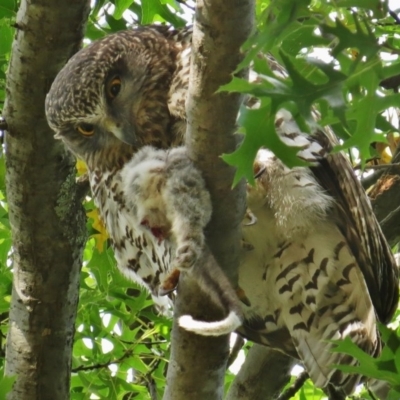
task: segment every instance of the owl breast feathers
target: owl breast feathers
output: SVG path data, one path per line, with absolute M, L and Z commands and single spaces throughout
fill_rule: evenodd
M 368 199 L 345 156 L 339 153 L 329 154 L 333 143 L 324 132 L 317 130 L 311 135 L 303 134 L 288 110 L 279 110 L 274 125 L 283 143 L 302 148 L 297 155 L 310 163 L 310 167 L 288 169 L 266 148 L 259 151 L 254 166 L 256 185 L 248 188 L 248 210 L 243 225 L 243 247 L 239 271 L 239 285 L 251 302 L 238 311 L 237 300 L 228 285 L 217 290 L 230 292 L 228 301 L 219 293 L 215 298 L 227 312 L 232 304 L 238 319 L 231 326 L 244 321 L 238 331 L 247 338 L 282 351 L 301 360 L 315 384 L 325 389 L 335 385 L 346 394 L 351 394 L 362 377 L 343 373 L 331 367 L 332 364 L 354 364 L 354 360 L 345 355 L 331 352 L 331 340 L 348 337 L 370 354 L 379 355 L 381 346 L 376 321 L 387 323 L 395 311 L 398 300 L 398 271 L 389 247 L 370 206 Z M 168 208 L 170 199 L 180 200 L 172 193 L 163 198 L 156 190 L 160 182 L 159 168 L 171 147 L 182 145 L 186 125 L 185 102 L 187 96 L 191 33 L 190 29 L 176 30 L 153 26 L 112 34 L 84 48 L 73 57 L 55 79 L 46 100 L 46 114 L 51 127 L 70 150 L 87 162 L 93 196 L 108 229 L 119 269 L 126 275 L 146 287 L 160 307 L 169 308 L 168 296 L 159 296 L 159 289 L 166 281 L 171 288 L 171 271 L 181 263 L 194 272 L 202 269 L 190 267 L 204 248 L 203 230 L 211 212 L 207 191 L 203 190 L 199 196 L 190 193 L 180 206 L 194 211 L 195 218 L 180 219 Z M 146 175 L 137 165 L 129 164 L 134 154 L 146 144 L 160 149 L 147 159 L 151 166 Z M 170 232 L 184 232 L 183 236 L 197 244 L 187 262 L 185 245 L 165 240 Z M 205 269 L 213 280 L 218 267 Z M 133 195 L 138 196 L 135 205 L 129 198 Z M 165 220 L 167 213 L 174 217 Z M 158 210 L 150 215 L 147 210 Z

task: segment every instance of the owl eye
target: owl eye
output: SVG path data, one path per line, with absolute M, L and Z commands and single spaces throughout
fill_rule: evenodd
M 106 90 L 107 95 L 110 99 L 114 99 L 119 93 L 121 88 L 121 79 L 117 76 L 113 78 L 108 82 Z
M 80 123 L 76 128 L 79 133 L 85 136 L 92 136 L 94 133 L 94 125 L 87 123 Z

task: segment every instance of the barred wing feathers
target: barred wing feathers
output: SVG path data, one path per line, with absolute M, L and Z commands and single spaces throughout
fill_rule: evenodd
M 370 295 L 380 322 L 388 323 L 396 310 L 399 297 L 399 272 L 390 248 L 385 238 L 378 222 L 373 212 L 369 201 L 347 158 L 341 153 L 334 153 L 320 160 L 319 165 L 311 168 L 320 184 L 335 200 L 336 223 L 354 254 L 365 279 Z

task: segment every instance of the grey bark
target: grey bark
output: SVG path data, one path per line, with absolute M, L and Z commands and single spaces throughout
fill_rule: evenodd
M 14 277 L 6 352 L 6 373 L 17 378 L 8 398 L 12 400 L 56 400 L 69 399 L 70 366 L 77 302 L 82 251 L 86 238 L 85 217 L 75 185 L 74 161 L 65 151 L 62 145 L 54 140 L 44 114 L 44 100 L 51 83 L 58 71 L 72 54 L 78 50 L 83 36 L 84 25 L 90 9 L 88 0 L 22 0 L 16 20 L 16 36 L 13 44 L 7 80 L 4 114 L 7 123 L 6 152 L 7 173 L 6 178 L 9 214 L 13 238 L 13 265 Z
M 279 352 L 260 345 L 254 344 L 250 350 L 243 365 L 232 384 L 225 400 L 272 400 L 277 398 L 283 387 L 289 382 L 291 369 L 297 361 Z
M 400 239 L 400 177 L 397 175 L 385 175 L 377 183 L 373 191 L 374 197 L 372 203 L 374 211 L 380 223 L 383 232 L 390 245 L 394 246 L 399 243 Z
M 220 85 L 229 82 L 231 75 L 241 59 L 240 47 L 250 33 L 253 26 L 254 4 L 252 0 L 198 0 L 194 27 L 192 61 L 187 107 L 188 125 L 186 142 L 190 156 L 202 171 L 213 199 L 213 217 L 206 232 L 208 243 L 215 257 L 233 282 L 237 280 L 240 240 L 240 227 L 245 207 L 245 192 L 243 184 L 231 189 L 234 174 L 234 170 L 220 159 L 221 154 L 231 152 L 236 149 L 235 124 L 241 100 L 240 95 L 214 94 Z M 175 320 L 172 336 L 172 347 L 171 358 L 167 376 L 167 388 L 163 400 L 198 399 L 222 399 L 224 378 L 229 349 L 228 337 L 206 338 L 185 332 L 177 327 L 176 318 L 183 314 L 190 314 L 199 319 L 214 320 L 221 318 L 221 313 L 199 289 L 194 282 L 183 279 L 179 285 L 179 293 L 175 307 Z

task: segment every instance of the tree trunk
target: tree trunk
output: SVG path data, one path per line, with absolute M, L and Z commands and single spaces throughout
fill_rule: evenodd
M 13 266 L 14 276 L 6 354 L 6 374 L 16 376 L 16 381 L 7 398 L 14 400 L 60 400 L 69 398 L 70 367 L 78 293 L 82 250 L 86 239 L 85 217 L 75 183 L 74 161 L 65 151 L 62 145 L 54 140 L 44 114 L 44 100 L 51 83 L 58 71 L 72 54 L 78 50 L 83 36 L 84 25 L 89 12 L 89 2 L 85 0 L 22 0 L 16 21 L 17 34 L 13 44 L 6 89 L 7 93 L 4 114 L 8 127 L 6 140 L 7 184 L 7 193 L 13 240 Z
M 207 229 L 207 241 L 215 257 L 233 282 L 237 281 L 240 241 L 240 226 L 245 208 L 245 192 L 243 183 L 232 190 L 234 170 L 220 159 L 221 154 L 234 151 L 238 142 L 235 136 L 236 119 L 241 100 L 238 94 L 215 93 L 219 86 L 230 81 L 231 75 L 241 59 L 240 47 L 251 32 L 253 25 L 254 4 L 252 0 L 198 0 L 197 4 L 193 38 L 191 70 L 187 108 L 188 126 L 186 142 L 189 154 L 198 168 L 202 171 L 213 200 L 213 218 Z M 175 322 L 172 334 L 172 352 L 167 377 L 167 387 L 164 400 L 199 399 L 213 400 L 222 398 L 224 378 L 229 349 L 228 336 L 213 338 L 197 336 L 177 328 L 176 318 L 183 314 L 189 314 L 199 319 L 214 320 L 221 318 L 221 313 L 199 289 L 195 283 L 184 279 L 180 282 L 175 311 Z

